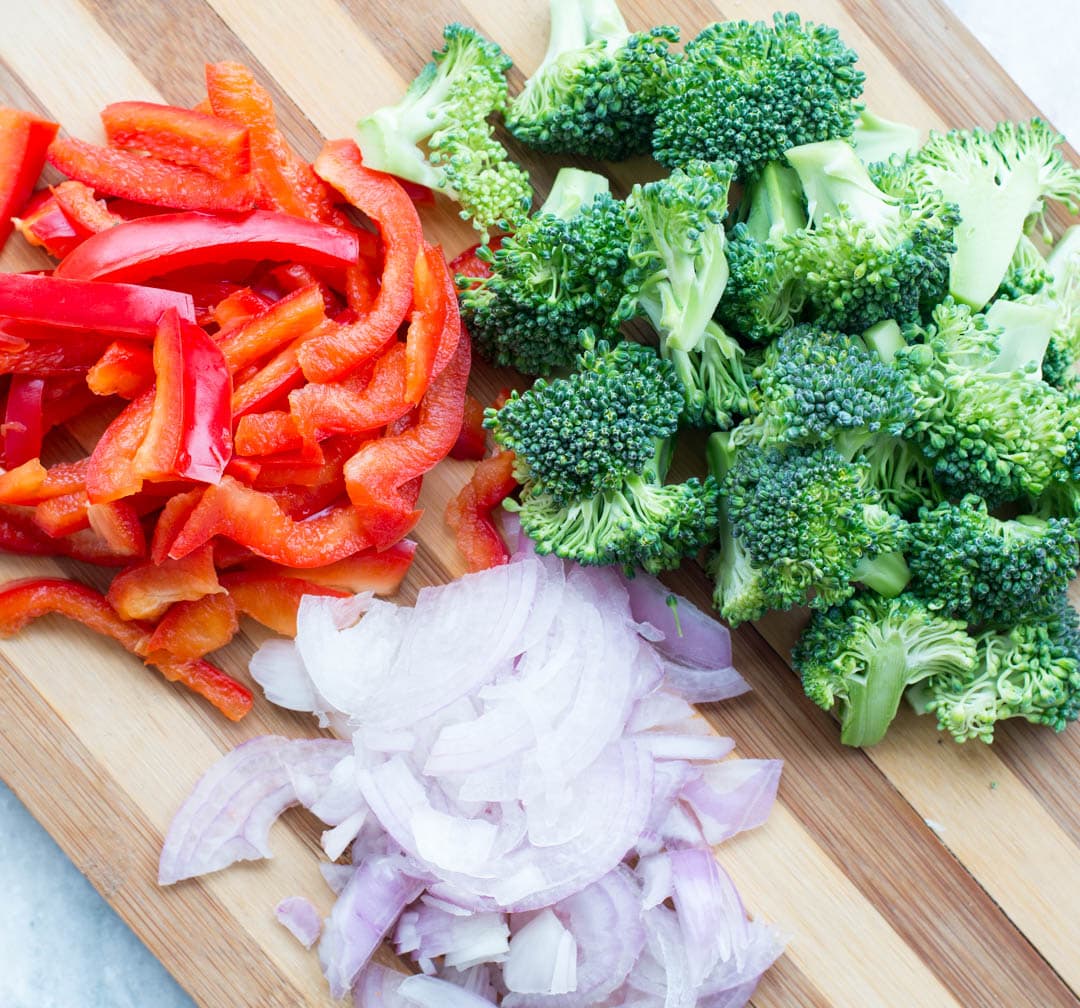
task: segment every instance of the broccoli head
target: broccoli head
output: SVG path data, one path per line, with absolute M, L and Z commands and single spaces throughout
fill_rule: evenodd
M 710 470 L 719 481 L 721 501 L 720 550 L 711 567 L 716 581 L 715 606 L 731 624 L 759 618 L 769 609 L 785 610 L 800 604 L 822 607 L 837 603 L 854 593 L 856 581 L 884 594 L 895 595 L 904 589 L 909 575 L 902 554 L 906 532 L 905 523 L 883 507 L 878 496 L 866 483 L 866 465 L 850 462 L 829 446 L 766 448 L 751 445 L 735 447 L 731 435 L 713 434 L 708 447 Z
M 973 738 L 992 743 L 996 726 L 1002 720 L 1017 717 L 1061 731 L 1080 716 L 1080 649 L 1078 645 L 1077 616 L 1065 597 L 1061 597 L 1053 614 L 1047 618 L 1024 622 L 1004 632 L 988 631 L 978 637 L 977 663 L 973 672 L 938 673 L 913 687 L 907 697 L 917 711 L 935 714 L 940 729 L 949 733 L 960 743 Z
M 1080 170 L 1066 161 L 1060 148 L 1062 138 L 1041 119 L 1024 122 L 1002 122 L 989 131 L 978 129 L 932 133 L 925 145 L 878 177 L 879 183 L 901 198 L 936 196 L 956 205 L 963 225 L 956 232 L 956 247 L 950 261 L 949 292 L 958 300 L 978 309 L 986 304 L 1001 284 L 1023 232 L 1040 221 L 1047 201 L 1059 201 L 1075 211 L 1080 207 Z
M 806 227 L 807 219 L 802 188 L 794 169 L 771 161 L 757 176 L 745 185 L 739 221 L 730 233 L 726 251 L 729 275 L 716 312 L 716 319 L 738 336 L 759 343 L 768 342 L 793 325 L 802 307 L 802 293 L 789 270 L 779 260 L 781 238 Z
M 551 553 L 585 564 L 619 564 L 630 570 L 638 566 L 655 573 L 678 565 L 682 558 L 695 553 L 715 536 L 718 507 L 714 480 L 691 479 L 678 485 L 663 483 L 684 397 L 672 367 L 651 349 L 628 341 L 611 347 L 602 342 L 579 357 L 577 369 L 565 379 L 537 381 L 529 391 L 513 395 L 499 411 L 488 410 L 486 422 L 499 445 L 515 452 L 518 479 L 524 484 L 520 502 L 509 504 L 519 515 L 523 527 L 541 553 Z
M 518 96 L 510 102 L 506 115 L 507 128 L 518 140 L 545 153 L 569 153 L 616 161 L 649 152 L 657 104 L 665 91 L 674 58 L 668 47 L 679 39 L 678 29 L 666 25 L 646 32 L 630 33 L 614 0 L 551 0 L 551 31 L 547 53 Z
M 870 746 L 880 742 L 894 718 L 906 689 L 931 677 L 969 677 L 976 664 L 976 642 L 968 634 L 964 623 L 933 611 L 909 592 L 891 599 L 863 591 L 836 606 L 815 612 L 792 652 L 792 660 L 808 697 L 827 711 L 837 706 L 841 724 L 841 742 L 853 746 Z
M 947 289 L 956 215 L 953 208 L 932 193 L 914 200 L 891 197 L 878 188 L 851 145 L 840 140 L 798 146 L 786 152 L 788 160 L 799 175 L 808 202 L 809 227 L 784 238 L 781 259 L 800 284 L 819 324 L 857 333 L 890 318 L 902 324 L 919 320 L 924 306 L 937 302 Z
M 895 366 L 903 371 L 916 400 L 916 419 L 905 435 L 919 447 L 933 466 L 934 476 L 948 494 L 958 497 L 971 493 L 983 497 L 990 506 L 1027 497 L 1037 498 L 1052 486 L 1075 478 L 1068 459 L 1080 432 L 1080 404 L 1038 379 L 1030 368 L 998 371 L 1001 360 L 1030 361 L 1032 351 L 1024 345 L 1029 333 L 1020 326 L 1010 332 L 991 326 L 987 318 L 948 298 L 934 309 L 929 326 L 910 326 L 905 333 L 912 344 L 896 353 Z
M 490 265 L 491 275 L 486 278 L 459 278 L 461 311 L 479 353 L 497 365 L 514 367 L 524 373 L 545 375 L 571 364 L 582 349 L 582 332 L 589 331 L 597 338 L 616 338 L 619 325 L 618 309 L 625 289 L 627 231 L 622 204 L 611 197 L 606 179 L 592 173 L 566 167 L 559 172 L 549 196 L 540 211 L 503 240 L 498 250 L 482 247 L 477 254 Z
M 857 54 L 845 45 L 834 28 L 802 22 L 797 14 L 776 14 L 772 23 L 737 21 L 712 24 L 686 45 L 683 58 L 675 63 L 667 96 L 660 102 L 653 142 L 654 156 L 664 165 L 675 168 L 692 160 L 733 159 L 740 177 L 751 176 L 771 161 L 780 160 L 790 146 L 850 136 L 865 75 L 855 68 Z
M 942 503 L 932 509 L 925 509 L 911 526 L 907 557 L 912 571 L 912 588 L 931 608 L 974 625 L 1012 626 L 1042 611 L 1064 592 L 1080 564 L 1080 527 L 1074 520 L 1023 515 L 1008 520 L 990 516 L 985 500 L 969 494 L 956 504 Z
M 399 103 L 378 110 L 357 123 L 357 138 L 366 166 L 422 184 L 460 203 L 462 217 L 486 234 L 491 228 L 513 229 L 527 217 L 533 196 L 527 173 L 510 159 L 506 150 L 495 138 L 487 117 L 506 108 L 508 93 L 506 74 L 512 62 L 497 45 L 483 38 L 474 29 L 455 23 L 444 28 L 445 45 L 412 83 Z
M 735 414 L 748 410 L 749 374 L 742 347 L 712 319 L 728 278 L 724 222 L 731 176 L 729 165 L 693 161 L 662 180 L 635 186 L 627 202 L 630 268 L 626 279 L 627 290 L 622 309 L 624 315 L 644 314 L 659 334 L 662 355 L 672 362 L 686 392 L 685 416 L 691 422 L 727 427 Z

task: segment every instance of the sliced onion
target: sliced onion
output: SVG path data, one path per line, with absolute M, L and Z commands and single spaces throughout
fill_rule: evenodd
M 783 764 L 782 760 L 764 760 L 743 759 L 725 761 L 705 768 L 699 778 L 687 784 L 682 793 L 682 798 L 693 810 L 701 826 L 704 839 L 710 845 L 718 844 L 739 832 L 757 827 L 764 822 L 774 802 Z
M 350 753 L 348 743 L 328 739 L 292 740 L 276 736 L 263 736 L 243 743 L 216 763 L 201 780 L 172 821 L 164 843 L 159 866 L 159 884 L 166 885 L 191 877 L 219 870 L 237 861 L 271 857 L 268 840 L 270 827 L 286 808 L 313 798 L 324 789 L 336 764 Z
M 356 977 L 409 903 L 418 897 L 425 885 L 405 873 L 403 860 L 399 857 L 370 858 L 358 867 L 336 901 L 319 945 L 320 962 L 329 983 L 332 996 L 340 998 L 348 994 Z
M 326 703 L 317 694 L 298 651 L 292 641 L 281 639 L 272 639 L 265 642 L 251 659 L 250 666 L 251 674 L 257 684 L 262 688 L 267 699 L 281 707 L 294 711 L 314 712 L 326 708 Z
M 398 988 L 398 992 L 407 1005 L 423 1008 L 492 1008 L 493 1002 L 452 984 L 430 976 L 412 976 L 405 979 Z M 376 1005 L 380 1002 L 370 1002 Z
M 464 971 L 477 964 L 502 962 L 508 953 L 510 932 L 505 915 L 498 912 L 464 914 L 447 912 L 422 902 L 403 914 L 394 936 L 395 947 L 400 954 L 412 954 L 417 960 L 433 960 L 441 957 L 445 966 Z
M 503 979 L 509 991 L 525 994 L 557 995 L 568 993 L 577 989 L 577 944 L 573 935 L 550 908 L 533 916 L 517 930 L 510 942 L 509 951 L 503 970 Z
M 290 897 L 279 903 L 275 910 L 275 915 L 280 923 L 288 929 L 305 947 L 310 949 L 319 937 L 322 929 L 322 918 L 314 904 L 304 897 Z

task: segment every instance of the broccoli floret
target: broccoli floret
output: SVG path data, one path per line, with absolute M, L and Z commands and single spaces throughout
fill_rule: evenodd
M 695 553 L 715 536 L 718 519 L 716 485 L 712 479 L 663 484 L 684 397 L 671 365 L 650 348 L 624 341 L 613 348 L 602 342 L 579 357 L 577 370 L 564 380 L 538 380 L 529 391 L 513 394 L 500 411 L 488 410 L 486 422 L 499 445 L 515 452 L 517 475 L 523 486 L 520 503 L 509 503 L 540 553 L 550 553 L 585 564 L 620 564 L 629 571 L 638 566 L 654 573 L 677 566 L 684 557 Z
M 654 155 L 664 166 L 677 167 L 693 160 L 734 159 L 740 177 L 752 175 L 769 162 L 781 159 L 790 146 L 850 136 L 865 75 L 854 67 L 858 55 L 844 44 L 834 28 L 802 22 L 797 14 L 775 14 L 773 23 L 738 21 L 712 24 L 686 45 L 683 58 L 675 64 L 667 97 L 661 100 L 653 142 Z
M 1003 298 L 1011 300 L 1038 293 L 1053 281 L 1046 259 L 1027 235 L 1022 234 L 1010 260 L 1005 274 L 992 300 Z
M 716 580 L 715 605 L 732 625 L 761 617 L 769 609 L 785 610 L 800 604 L 822 607 L 837 603 L 854 593 L 856 581 L 892 597 L 904 589 L 909 575 L 902 554 L 906 532 L 905 522 L 888 512 L 865 480 L 866 464 L 849 462 L 830 446 L 767 448 L 750 445 L 735 448 L 731 434 L 713 434 L 708 447 L 710 470 L 721 486 L 721 547 L 710 568 Z
M 918 522 L 911 524 L 907 556 L 912 574 L 911 590 L 923 598 L 930 608 L 973 625 L 1012 626 L 1038 613 L 1064 592 L 1080 564 L 1080 526 L 1071 519 L 1022 515 L 1012 519 L 999 519 L 989 514 L 985 500 L 970 494 L 956 504 L 946 503 L 921 511 Z
M 950 261 L 949 291 L 956 299 L 977 308 L 984 306 L 1001 284 L 1022 233 L 1041 219 L 1047 201 L 1059 201 L 1075 211 L 1080 207 L 1080 170 L 1068 163 L 1060 150 L 1061 137 L 1040 119 L 1025 122 L 1003 122 L 991 130 L 955 130 L 946 134 L 932 133 L 926 144 L 878 180 L 896 195 L 916 193 L 924 197 L 934 192 L 958 207 L 962 224 L 956 231 L 956 249 Z
M 911 326 L 906 333 L 912 345 L 898 352 L 895 366 L 904 372 L 916 400 L 916 419 L 905 435 L 920 448 L 932 465 L 935 477 L 947 493 L 957 497 L 970 493 L 983 497 L 990 506 L 1027 497 L 1037 498 L 1052 486 L 1075 479 L 1068 458 L 1080 433 L 1080 404 L 1036 378 L 1030 371 L 998 371 L 995 366 L 1005 352 L 1014 359 L 1023 357 L 1022 349 L 1002 349 L 1010 334 L 989 326 L 986 318 L 947 298 L 934 309 L 929 327 Z
M 477 254 L 492 267 L 490 278 L 459 278 L 461 312 L 479 352 L 495 364 L 514 367 L 525 374 L 545 374 L 570 366 L 582 348 L 582 332 L 589 331 L 597 338 L 616 338 L 619 332 L 618 308 L 625 289 L 627 233 L 623 205 L 611 197 L 606 178 L 577 169 L 565 168 L 558 173 L 551 193 L 539 212 L 523 224 L 493 252 L 484 246 Z
M 976 643 L 968 634 L 964 623 L 934 612 L 908 592 L 891 599 L 863 591 L 835 607 L 815 612 L 794 649 L 792 659 L 808 697 L 827 711 L 838 705 L 843 744 L 868 747 L 881 741 L 895 716 L 907 687 L 931 677 L 968 677 L 976 665 Z
M 688 422 L 723 427 L 730 425 L 734 414 L 747 412 L 751 379 L 742 347 L 712 319 L 728 278 L 724 222 L 731 176 L 728 165 L 693 162 L 664 179 L 634 187 L 627 202 L 630 267 L 623 309 L 624 315 L 644 314 L 659 334 L 661 354 L 673 364 L 686 392 L 684 415 Z
M 865 481 L 881 495 L 884 505 L 899 513 L 911 512 L 929 500 L 938 499 L 929 468 L 918 451 L 902 439 L 914 416 L 914 399 L 901 372 L 885 362 L 859 338 L 803 325 L 790 330 L 766 349 L 763 362 L 754 372 L 753 415 L 734 430 L 735 443 L 754 443 L 764 447 L 829 443 L 847 460 L 867 464 Z
M 920 145 L 920 132 L 916 127 L 906 124 L 890 121 L 863 108 L 854 124 L 851 141 L 860 160 L 867 165 L 889 161 L 895 157 L 904 157 Z
M 802 286 L 819 324 L 847 331 L 861 331 L 887 318 L 903 323 L 919 320 L 923 307 L 936 302 L 946 290 L 956 217 L 953 209 L 933 194 L 915 201 L 890 197 L 877 187 L 850 144 L 840 141 L 828 141 L 789 149 L 786 156 L 798 174 L 807 198 L 810 227 L 784 239 L 781 259 Z
M 730 232 L 726 253 L 729 269 L 728 280 L 717 308 L 716 318 L 739 336 L 755 342 L 767 342 L 788 329 L 795 321 L 802 307 L 803 296 L 791 273 L 778 261 L 781 238 L 806 227 L 807 219 L 801 184 L 794 170 L 777 162 L 770 162 L 755 179 L 746 184 L 740 212 L 741 219 Z
M 1043 379 L 1075 398 L 1080 397 L 1080 226 L 1074 226 L 1067 231 L 1054 247 L 1045 263 L 1050 282 L 1033 293 L 1035 297 L 1045 298 L 1055 307 L 1057 320 L 1043 359 Z
M 514 136 L 527 145 L 547 153 L 569 153 L 616 161 L 649 152 L 656 108 L 665 90 L 674 58 L 668 47 L 679 38 L 678 28 L 666 26 L 631 34 L 614 0 L 551 0 L 551 35 L 543 61 L 508 107 L 505 124 Z
M 460 203 L 461 216 L 486 235 L 491 228 L 511 229 L 521 223 L 528 214 L 533 197 L 527 173 L 510 159 L 504 147 L 496 140 L 487 117 L 506 108 L 508 93 L 506 74 L 512 62 L 497 45 L 484 39 L 474 29 L 455 23 L 444 28 L 445 47 L 433 56 L 396 105 L 384 107 L 357 123 L 357 138 L 366 166 L 422 184 Z
M 1080 715 L 1080 658 L 1076 614 L 1064 597 L 1050 618 L 1025 622 L 1005 632 L 989 631 L 978 637 L 977 666 L 971 673 L 939 673 L 913 687 L 907 697 L 917 711 L 935 713 L 940 729 L 951 734 L 959 743 L 973 738 L 992 743 L 996 725 L 1002 720 L 1017 717 L 1061 731 Z

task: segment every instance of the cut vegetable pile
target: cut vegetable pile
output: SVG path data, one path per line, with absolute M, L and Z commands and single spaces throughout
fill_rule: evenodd
M 241 613 L 288 634 L 302 595 L 396 590 L 415 550 L 404 538 L 419 517 L 416 501 L 423 475 L 453 448 L 462 428 L 471 346 L 461 327 L 452 277 L 441 250 L 425 242 L 413 201 L 395 179 L 365 167 L 352 141 L 329 142 L 312 165 L 299 158 L 277 130 L 271 98 L 244 66 L 224 63 L 207 66 L 207 100 L 199 110 L 124 101 L 102 111 L 107 147 L 57 135 L 57 125 L 9 111 L 11 141 L 24 144 L 5 201 L 23 236 L 58 259 L 52 272 L 0 276 L 0 369 L 4 376 L 3 473 L 0 477 L 0 546 L 12 552 L 64 556 L 120 569 L 107 593 L 49 578 L 12 585 L 3 593 L 3 632 L 11 633 L 36 616 L 57 611 L 108 634 L 167 676 L 201 693 L 234 720 L 250 708 L 251 693 L 202 659 L 234 636 Z M 67 420 L 111 409 L 110 420 L 86 457 L 45 466 L 46 434 Z M 45 159 L 70 179 L 30 195 Z M 350 209 L 365 216 L 365 227 L 351 221 Z
M 362 596 L 341 600 L 305 598 L 295 641 L 268 641 L 255 656 L 251 671 L 270 699 L 291 709 L 312 711 L 343 740 L 292 740 L 268 735 L 240 745 L 206 774 L 173 822 L 161 856 L 160 881 L 165 884 L 269 854 L 268 828 L 286 806 L 301 803 L 326 824 L 322 846 L 331 860 L 349 849 L 351 865 L 330 876 L 339 896 L 318 940 L 320 961 L 334 997 L 354 991 L 358 1004 L 422 1004 L 501 1004 L 510 1008 L 588 1008 L 595 1005 L 741 1005 L 782 947 L 773 929 L 748 919 L 731 883 L 713 857 L 712 846 L 765 820 L 775 793 L 780 763 L 767 760 L 723 760 L 735 743 L 715 735 L 687 702 L 726 699 L 747 688 L 731 667 L 726 630 L 649 577 L 627 584 L 617 572 L 592 569 L 524 553 L 508 563 L 420 593 L 414 609 Z M 404 980 L 368 962 L 385 935 L 432 979 Z M 279 917 L 308 945 L 316 934 L 310 906 L 297 897 L 278 908 Z M 676 601 L 681 636 L 668 601 Z M 473 1000 L 445 985 L 460 985 Z

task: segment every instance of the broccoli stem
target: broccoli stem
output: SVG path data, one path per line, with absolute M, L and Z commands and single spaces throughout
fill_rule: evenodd
M 905 558 L 902 553 L 895 551 L 868 557 L 863 557 L 856 566 L 851 579 L 861 583 L 886 598 L 894 598 L 902 592 L 910 580 L 911 574 Z
M 880 742 L 896 715 L 909 679 L 907 647 L 902 636 L 894 630 L 869 657 L 865 676 L 850 676 L 847 704 L 842 717 L 841 742 L 850 746 L 870 746 Z
M 906 347 L 907 343 L 897 322 L 891 319 L 887 319 L 873 325 L 863 333 L 863 339 L 869 349 L 875 352 L 882 361 L 887 364 L 893 364 L 898 351 Z
M 610 192 L 610 183 L 606 178 L 596 173 L 571 167 L 563 167 L 557 174 L 549 194 L 542 207 L 541 212 L 550 214 L 564 220 L 568 220 L 575 216 L 583 207 L 591 203 L 598 194 Z
M 759 178 L 749 186 L 749 209 L 746 216 L 747 231 L 752 238 L 761 243 L 777 240 L 806 226 L 807 218 L 802 186 L 795 171 L 777 162 L 770 162 L 763 168 Z
M 894 156 L 903 157 L 919 146 L 920 132 L 916 127 L 888 120 L 875 114 L 864 108 L 855 122 L 852 137 L 852 143 L 859 158 L 866 164 L 887 161 Z
M 786 152 L 787 159 L 798 175 L 807 198 L 808 216 L 813 223 L 824 217 L 840 217 L 843 205 L 851 219 L 864 223 L 873 233 L 882 234 L 899 224 L 900 207 L 874 184 L 865 165 L 859 160 L 853 148 L 845 141 L 837 140 L 808 144 L 792 148 Z
M 1051 337 L 1058 321 L 1058 313 L 1051 304 L 998 299 L 984 315 L 990 327 L 1002 330 L 999 340 L 1000 349 L 998 354 L 987 367 L 989 371 L 1003 373 L 1026 371 L 1035 381 L 1042 378 L 1042 363 Z
M 540 65 L 530 77 L 529 81 L 539 80 L 547 68 L 557 62 L 564 53 L 574 52 L 585 47 L 588 41 L 586 21 L 586 0 L 550 0 L 550 32 L 548 45 Z M 529 90 L 529 82 L 526 82 L 525 91 Z
M 584 14 L 588 42 L 603 41 L 609 53 L 621 48 L 630 37 L 630 33 L 622 13 L 614 0 L 584 0 Z
M 1068 264 L 1074 256 L 1080 257 L 1080 224 L 1069 227 L 1054 245 L 1046 260 L 1046 265 L 1052 277 L 1057 281 L 1062 281 L 1069 269 Z

